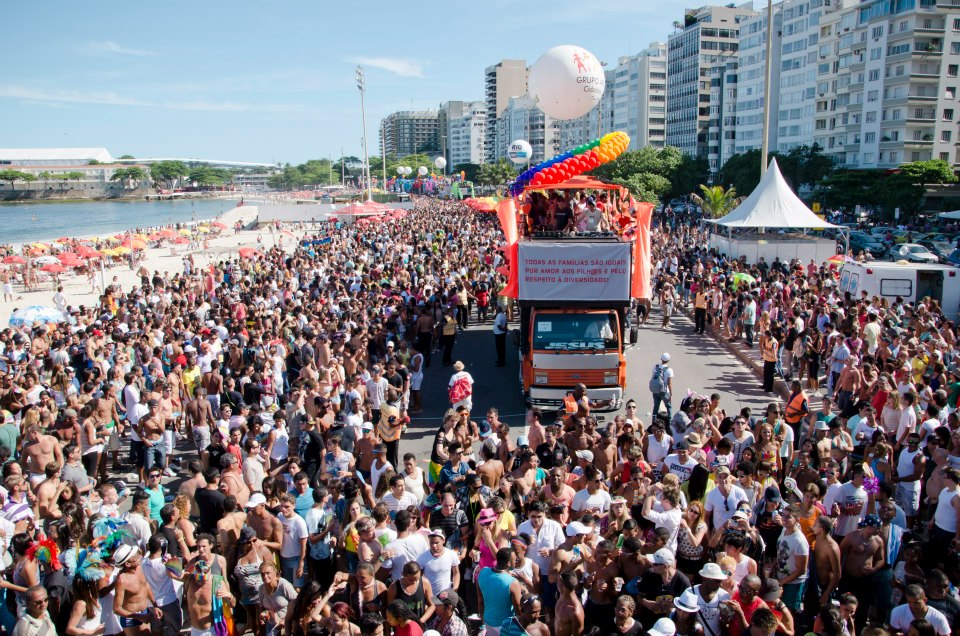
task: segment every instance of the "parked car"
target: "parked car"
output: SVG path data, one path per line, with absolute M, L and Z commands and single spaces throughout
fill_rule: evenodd
M 928 238 L 920 240 L 916 243 L 923 246 L 928 249 L 940 259 L 940 261 L 945 261 L 947 257 L 954 249 L 954 245 L 952 242 L 935 240 Z
M 860 253 L 861 251 L 869 253 L 873 258 L 882 258 L 887 252 L 887 246 L 879 237 L 863 232 L 851 232 L 849 240 L 849 247 L 852 254 Z
M 960 266 L 960 249 L 955 249 L 948 255 L 946 259 L 946 263 L 956 266 Z
M 905 243 L 896 247 L 892 250 L 891 259 L 895 261 L 900 260 L 905 260 L 909 262 L 922 263 L 937 263 L 939 259 L 925 247 L 921 245 L 913 243 Z
M 877 226 L 870 229 L 870 234 L 878 236 L 886 234 L 888 231 L 893 232 L 897 231 L 895 227 L 885 226 Z

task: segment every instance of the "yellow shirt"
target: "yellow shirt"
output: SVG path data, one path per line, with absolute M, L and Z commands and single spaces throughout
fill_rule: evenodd
M 444 316 L 444 321 L 442 329 L 442 335 L 448 336 L 456 334 L 457 326 L 456 320 L 449 316 Z
M 185 391 L 190 398 L 194 397 L 195 390 L 200 381 L 201 371 L 199 365 L 194 367 L 185 369 L 182 373 L 182 379 Z

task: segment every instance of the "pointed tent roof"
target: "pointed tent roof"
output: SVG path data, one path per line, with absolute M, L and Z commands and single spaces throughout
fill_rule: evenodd
M 737 207 L 724 217 L 709 221 L 721 226 L 733 228 L 833 228 L 837 227 L 814 214 L 794 193 L 784 179 L 774 158 L 754 191 Z

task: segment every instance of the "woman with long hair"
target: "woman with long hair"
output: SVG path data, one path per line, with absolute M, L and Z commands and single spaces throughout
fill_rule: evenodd
M 90 580 L 79 576 L 75 576 L 72 586 L 73 603 L 69 616 L 66 629 L 67 636 L 100 636 L 104 630 L 100 600 L 99 579 Z
M 386 610 L 386 615 L 387 621 L 392 628 L 394 636 L 423 636 L 422 626 L 419 624 L 418 619 L 411 610 L 406 603 L 400 600 L 395 600 L 389 604 Z
M 246 623 L 254 632 L 258 636 L 261 632 L 259 623 L 257 619 L 258 614 L 257 607 L 259 600 L 260 590 L 263 584 L 260 572 L 260 565 L 265 561 L 273 561 L 274 557 L 270 550 L 257 541 L 255 531 L 246 525 L 240 533 L 231 562 L 235 564 L 233 568 L 233 578 L 236 583 L 240 593 L 238 600 L 238 604 L 246 613 L 247 618 Z
M 705 519 L 704 505 L 699 501 L 691 501 L 682 515 L 678 531 L 677 568 L 688 576 L 693 577 L 701 568 L 705 559 L 705 541 L 708 529 Z

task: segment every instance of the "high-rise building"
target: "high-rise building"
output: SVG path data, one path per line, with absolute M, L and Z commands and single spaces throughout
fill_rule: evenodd
M 441 145 L 439 122 L 439 114 L 437 110 L 424 110 L 422 111 L 399 111 L 391 114 L 381 121 L 381 128 L 380 132 L 386 154 L 400 157 L 420 153 L 432 155 L 440 153 Z
M 487 136 L 485 142 L 485 157 L 489 160 L 496 156 L 496 131 L 497 120 L 507 107 L 511 98 L 516 97 L 521 97 L 527 94 L 527 85 L 528 71 L 525 60 L 514 60 L 504 59 L 494 65 L 485 68 L 485 77 L 486 125 Z
M 507 106 L 497 120 L 493 156 L 486 156 L 486 162 L 495 162 L 507 157 L 507 150 L 511 142 L 518 139 L 525 139 L 531 146 L 532 152 L 530 164 L 536 164 L 554 156 L 560 152 L 560 127 L 555 119 L 547 115 L 535 105 L 533 98 L 528 95 L 514 97 L 509 100 Z
M 715 78 L 718 82 L 723 76 L 735 84 L 736 74 L 727 72 L 728 62 L 736 60 L 739 43 L 739 28 L 742 21 L 757 14 L 752 8 L 752 1 L 739 6 L 709 6 L 686 10 L 683 23 L 675 23 L 677 30 L 668 38 L 667 53 L 667 102 L 669 106 L 666 118 L 666 143 L 679 148 L 691 156 L 708 158 L 713 155 L 710 168 L 714 172 L 718 169 L 720 138 L 712 139 L 709 132 L 711 117 L 720 117 L 720 103 L 711 105 L 711 83 Z M 718 67 L 725 70 L 715 72 Z
M 738 57 L 738 90 L 737 97 L 735 154 L 762 148 L 763 117 L 765 94 L 767 12 L 765 7 L 758 15 L 746 18 L 740 25 L 740 33 Z M 768 138 L 768 149 L 776 150 L 776 138 L 780 82 L 779 73 L 782 44 L 780 20 L 783 14 L 779 9 L 781 5 L 776 5 L 774 9 L 773 38 L 771 50 L 771 96 L 770 124 Z
M 722 64 L 710 67 L 710 82 L 709 105 L 710 113 L 707 129 L 707 153 L 706 157 L 711 168 L 711 176 L 719 171 L 725 162 L 734 155 L 737 132 L 736 126 L 738 81 L 738 63 L 733 57 Z
M 485 160 L 484 147 L 486 136 L 486 105 L 484 101 L 464 102 L 459 116 L 449 118 L 446 128 L 447 132 L 446 148 L 448 167 L 452 167 L 464 163 L 483 164 Z
M 608 88 L 612 86 L 611 128 L 603 133 L 619 130 L 627 133 L 631 138 L 629 150 L 636 150 L 645 146 L 664 147 L 666 138 L 667 60 L 667 47 L 664 43 L 654 42 L 636 55 L 620 57 L 616 67 L 608 72 L 607 83 Z
M 818 31 L 816 94 L 814 139 L 838 165 L 853 168 L 891 168 L 905 162 L 938 158 L 960 166 L 960 154 L 957 143 L 960 106 L 957 101 L 960 70 L 960 3 L 956 0 L 870 0 L 858 3 L 844 0 L 840 9 L 824 17 Z

